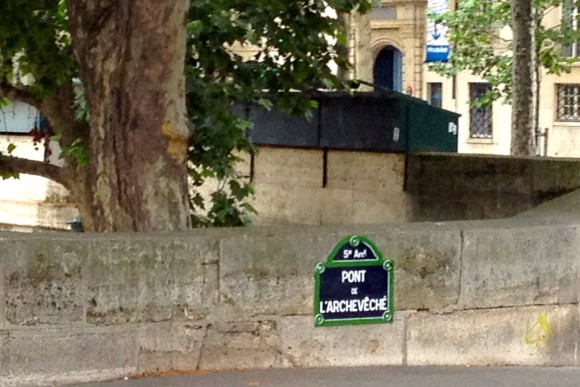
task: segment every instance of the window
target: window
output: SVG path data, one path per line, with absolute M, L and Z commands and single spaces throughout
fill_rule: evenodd
M 580 26 L 579 23 L 579 9 L 580 1 L 576 0 L 565 0 L 562 7 L 562 21 L 563 27 L 571 28 L 574 30 L 578 30 Z M 580 41 L 576 41 L 563 47 L 563 55 L 570 57 L 580 57 Z
M 442 83 L 428 83 L 428 90 L 429 94 L 428 99 L 429 97 L 429 102 L 432 106 L 440 108 L 442 107 Z
M 469 118 L 470 120 L 470 138 L 491 139 L 492 137 L 492 106 L 479 107 L 471 106 Z M 490 88 L 487 83 L 469 83 L 470 103 L 489 92 Z
M 557 112 L 556 116 L 558 121 L 580 121 L 580 84 L 557 84 Z

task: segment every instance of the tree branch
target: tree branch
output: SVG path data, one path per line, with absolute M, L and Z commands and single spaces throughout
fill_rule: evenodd
M 28 90 L 21 88 L 16 87 L 12 85 L 5 81 L 0 81 L 0 97 L 5 97 L 12 100 L 22 101 L 37 108 L 39 108 L 42 102 L 41 100 L 34 97 Z
M 68 189 L 69 185 L 62 168 L 45 162 L 10 156 L 0 154 L 0 171 L 6 172 L 30 174 L 47 178 L 63 185 Z

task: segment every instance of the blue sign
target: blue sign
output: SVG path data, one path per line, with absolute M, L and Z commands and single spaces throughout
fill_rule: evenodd
M 328 326 L 382 323 L 392 323 L 394 314 L 393 299 L 394 273 L 394 264 L 392 260 L 384 260 L 377 246 L 370 240 L 362 236 L 354 236 L 345 238 L 339 242 L 324 262 L 316 264 L 315 281 L 314 321 L 316 327 Z
M 426 62 L 445 62 L 449 59 L 450 48 L 447 36 L 447 27 L 440 24 L 436 24 L 429 20 L 427 27 Z M 448 10 L 448 0 L 428 0 L 428 5 L 427 10 L 431 13 L 442 13 Z

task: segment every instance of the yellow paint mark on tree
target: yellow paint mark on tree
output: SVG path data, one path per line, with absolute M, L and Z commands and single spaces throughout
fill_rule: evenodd
M 173 158 L 181 162 L 185 160 L 187 152 L 187 138 L 184 138 L 182 134 L 169 122 L 166 121 L 163 125 L 162 130 L 164 134 L 168 137 L 168 146 L 167 153 Z
M 546 341 L 548 337 L 552 332 L 551 326 L 550 326 L 547 313 L 544 312 L 539 314 L 536 321 L 526 330 L 525 336 L 524 340 L 526 344 L 530 345 L 534 345 L 537 347 L 544 347 Z

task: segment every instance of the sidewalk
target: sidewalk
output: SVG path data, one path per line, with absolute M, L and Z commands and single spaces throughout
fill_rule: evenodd
M 439 387 L 574 387 L 580 386 L 580 368 L 509 368 L 427 367 L 418 368 L 412 367 L 367 367 L 363 368 L 286 369 L 276 369 L 256 371 L 235 371 L 207 372 L 199 371 L 191 375 L 156 377 L 122 380 L 101 383 L 73 385 L 80 387 L 175 387 L 335 387 L 373 387 L 377 386 L 400 387 L 420 386 Z

